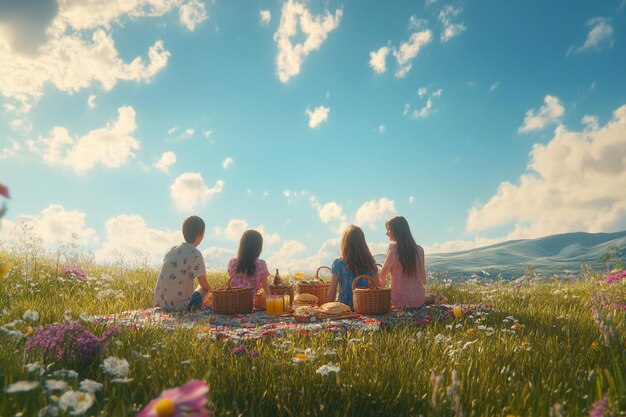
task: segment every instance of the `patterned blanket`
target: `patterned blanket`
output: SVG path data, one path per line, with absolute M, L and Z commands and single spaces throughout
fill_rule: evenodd
M 249 314 L 233 315 L 213 314 L 211 307 L 188 312 L 170 312 L 157 307 L 134 310 L 106 316 L 92 316 L 84 319 L 90 322 L 138 328 L 157 326 L 166 329 L 185 328 L 198 330 L 198 337 L 209 337 L 215 340 L 228 339 L 236 342 L 268 337 L 282 337 L 289 332 L 297 332 L 305 334 L 326 331 L 335 333 L 350 330 L 365 332 L 378 331 L 384 326 L 402 323 L 408 323 L 420 326 L 429 324 L 436 320 L 449 320 L 455 318 L 455 306 L 457 315 L 461 314 L 466 318 L 492 311 L 493 307 L 473 305 L 428 305 L 416 309 L 404 310 L 394 310 L 386 315 L 372 316 L 358 315 L 345 319 L 323 319 L 313 323 L 296 323 L 292 317 L 279 317 L 267 315 L 265 311 L 255 311 Z

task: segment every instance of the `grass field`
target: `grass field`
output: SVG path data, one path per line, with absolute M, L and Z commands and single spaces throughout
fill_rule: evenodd
M 134 416 L 164 390 L 196 378 L 208 382 L 212 414 L 219 416 L 318 416 L 344 415 L 375 416 L 539 416 L 626 415 L 626 355 L 623 305 L 626 301 L 624 282 L 606 283 L 602 274 L 588 272 L 571 281 L 521 279 L 516 282 L 432 283 L 428 289 L 444 293 L 453 303 L 489 304 L 495 307 L 494 313 L 424 326 L 399 325 L 371 333 L 348 332 L 339 336 L 326 332 L 309 336 L 298 334 L 246 343 L 241 354 L 233 355 L 233 342 L 198 338 L 197 330 L 122 329 L 108 338 L 106 352 L 99 350 L 90 360 L 52 357 L 39 349 L 26 349 L 29 341 L 51 323 L 81 322 L 81 315 L 107 314 L 150 306 L 156 271 L 149 268 L 123 266 L 99 268 L 88 263 L 80 265 L 87 275 L 84 279 L 63 271 L 60 262 L 39 256 L 1 254 L 0 258 L 13 266 L 0 281 L 0 416 L 86 415 L 91 416 Z M 128 371 L 113 376 L 102 363 L 108 356 L 127 360 Z M 107 330 L 105 326 L 84 322 L 83 326 L 99 337 Z M 326 375 L 315 372 L 328 362 L 339 369 Z M 210 275 L 211 284 L 219 286 L 225 281 L 225 274 Z M 66 392 L 82 392 L 68 407 Z M 85 390 L 84 380 L 96 381 L 95 388 Z M 297 354 L 303 361 L 293 361 Z

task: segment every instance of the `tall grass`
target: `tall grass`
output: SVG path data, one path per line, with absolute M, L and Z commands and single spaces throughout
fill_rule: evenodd
M 245 343 L 245 353 L 233 356 L 231 341 L 212 341 L 196 329 L 160 330 L 156 327 L 141 329 L 124 328 L 112 338 L 105 356 L 124 358 L 130 363 L 129 382 L 113 383 L 100 367 L 104 354 L 77 369 L 78 379 L 65 378 L 74 390 L 85 377 L 105 384 L 86 415 L 132 416 L 163 390 L 196 378 L 207 380 L 216 416 L 312 415 L 407 416 L 505 416 L 588 415 L 594 403 L 608 393 L 611 410 L 626 409 L 624 316 L 619 310 L 610 314 L 617 327 L 606 345 L 589 306 L 598 289 L 607 289 L 600 276 L 590 275 L 583 280 L 527 282 L 432 284 L 430 289 L 444 293 L 452 303 L 491 304 L 495 312 L 422 327 L 399 324 L 372 333 L 360 332 L 303 334 L 291 333 L 284 338 L 272 338 Z M 22 337 L 0 332 L 0 416 L 36 416 L 45 406 L 57 404 L 60 392 L 46 392 L 45 380 L 60 379 L 53 372 L 71 366 L 67 363 L 50 361 L 38 353 L 25 354 L 24 347 L 30 330 L 50 323 L 79 320 L 82 315 L 107 314 L 150 306 L 156 274 L 151 268 L 119 265 L 105 268 L 86 262 L 82 267 L 88 276 L 87 280 L 62 274 L 56 259 L 12 257 L 13 268 L 0 283 L 0 325 L 26 334 Z M 28 392 L 6 393 L 8 386 L 22 380 L 41 381 L 40 386 Z M 315 372 L 320 366 L 330 362 L 339 366 L 341 371 L 324 376 Z M 28 372 L 24 365 L 36 362 L 48 366 L 43 375 Z M 40 313 L 36 324 L 22 319 L 28 309 Z M 226 278 L 224 273 L 209 276 L 212 285 L 221 286 Z M 100 335 L 106 328 L 102 325 L 84 323 L 94 334 Z M 294 356 L 306 349 L 310 359 L 295 364 Z

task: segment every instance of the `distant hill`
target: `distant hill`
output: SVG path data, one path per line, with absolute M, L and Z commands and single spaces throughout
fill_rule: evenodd
M 521 275 L 526 265 L 533 265 L 536 271 L 545 276 L 549 276 L 554 274 L 563 275 L 580 271 L 581 265 L 585 263 L 590 263 L 594 269 L 598 270 L 602 268 L 601 256 L 605 255 L 611 246 L 620 247 L 623 258 L 626 258 L 626 231 L 614 233 L 585 233 L 581 232 L 561 234 L 534 239 L 508 241 L 490 246 L 464 251 L 451 253 L 426 255 L 426 262 L 427 270 L 431 272 L 446 272 L 452 277 L 461 275 L 466 276 L 476 273 L 480 276 L 485 275 L 480 271 L 486 271 L 490 277 L 495 277 L 499 272 L 507 278 L 515 278 Z

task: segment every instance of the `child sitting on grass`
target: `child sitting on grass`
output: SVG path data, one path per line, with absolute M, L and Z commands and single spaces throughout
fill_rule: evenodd
M 249 285 L 246 281 L 236 276 L 241 274 L 246 276 L 251 279 L 253 288 L 253 294 L 257 293 L 260 285 L 264 291 L 264 296 L 271 295 L 268 280 L 269 272 L 265 261 L 259 258 L 262 251 L 263 239 L 262 235 L 256 230 L 247 230 L 241 237 L 238 251 L 237 258 L 232 258 L 229 262 L 227 271 L 230 278 L 232 278 L 231 285 L 232 287 Z M 265 308 L 265 298 L 258 302 L 255 296 L 255 307 Z
M 199 216 L 190 216 L 183 222 L 182 231 L 185 242 L 177 246 L 172 247 L 166 254 L 164 258 L 154 292 L 153 301 L 154 305 L 170 310 L 180 310 L 197 308 L 201 307 L 205 296 L 210 290 L 210 286 L 206 278 L 206 270 L 203 257 L 197 247 L 204 238 L 205 224 Z M 194 292 L 193 285 L 196 277 L 199 284 Z
M 332 277 L 327 297 L 327 302 L 335 301 L 337 286 L 339 286 L 339 296 L 338 301 L 353 308 L 353 298 L 352 283 L 355 278 L 360 275 L 368 275 L 372 277 L 377 285 L 379 281 L 377 269 L 375 261 L 366 243 L 365 237 L 361 228 L 351 225 L 345 231 L 342 239 L 341 248 L 341 257 L 334 260 L 332 267 Z M 357 282 L 356 288 L 368 288 L 367 280 L 363 278 Z

